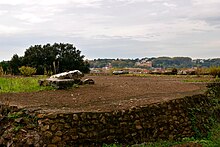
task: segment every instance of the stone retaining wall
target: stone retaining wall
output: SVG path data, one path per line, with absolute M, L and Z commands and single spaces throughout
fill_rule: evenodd
M 206 95 L 194 95 L 196 96 L 187 97 L 162 103 L 149 105 L 141 107 L 132 108 L 128 110 L 124 110 L 109 112 L 84 112 L 76 113 L 54 114 L 31 112 L 27 110 L 20 110 L 13 107 L 7 107 L 1 104 L 0 111 L 0 144 L 5 146 L 11 143 L 14 146 L 22 145 L 47 146 L 53 147 L 60 146 L 80 146 L 78 145 L 101 146 L 104 144 L 120 143 L 128 145 L 141 143 L 150 141 L 165 140 L 178 140 L 185 137 L 190 137 L 194 135 L 196 131 L 200 131 L 201 134 L 206 134 L 208 130 L 207 126 L 210 124 L 209 116 L 212 115 L 210 109 L 211 105 L 209 100 Z M 198 112 L 193 110 L 199 108 Z

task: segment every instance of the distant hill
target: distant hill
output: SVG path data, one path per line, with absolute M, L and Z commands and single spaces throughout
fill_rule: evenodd
M 147 58 L 140 58 L 142 59 L 136 58 L 138 59 L 99 59 L 89 60 L 90 68 L 101 68 L 105 67 L 124 68 L 132 68 L 136 67 L 145 68 L 159 68 L 157 67 L 164 68 L 184 68 L 199 67 L 203 67 L 220 66 L 220 58 L 208 59 L 193 59 L 189 57 L 165 57 L 149 58 L 145 57 Z

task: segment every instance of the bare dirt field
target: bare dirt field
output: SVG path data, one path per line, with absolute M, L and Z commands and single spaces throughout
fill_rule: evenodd
M 35 110 L 50 112 L 80 112 L 84 111 L 88 112 L 109 111 L 117 110 L 126 109 L 130 108 L 134 106 L 141 106 L 153 103 L 156 103 L 173 99 L 182 98 L 185 96 L 191 96 L 191 95 L 204 93 L 206 87 L 204 83 L 194 83 L 184 82 L 182 81 L 188 77 L 161 76 L 136 77 L 116 76 L 87 76 L 83 78 L 90 78 L 95 81 L 95 85 L 83 85 L 76 88 L 66 90 L 44 91 L 35 92 L 29 93 L 4 93 L 0 94 L 0 102 L 7 103 L 18 106 L 22 108 L 34 109 Z

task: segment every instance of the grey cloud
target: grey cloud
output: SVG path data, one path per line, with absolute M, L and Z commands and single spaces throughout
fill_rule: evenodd
M 48 42 L 52 43 L 57 42 L 66 42 L 73 43 L 83 51 L 87 58 L 117 57 L 132 58 L 145 56 L 176 55 L 185 55 L 197 57 L 220 55 L 218 45 L 218 36 L 220 32 L 219 22 L 220 18 L 219 10 L 220 4 L 217 0 L 204 1 L 194 0 L 184 0 L 180 1 L 166 0 L 74 0 L 35 1 L 23 0 L 13 4 L 13 1 L 0 1 L 0 41 L 1 45 L 0 52 L 1 53 L 0 60 L 9 58 L 14 53 L 22 54 L 27 47 L 34 44 L 43 44 Z M 213 51 L 208 54 L 208 50 Z M 213 53 L 215 50 L 216 54 Z

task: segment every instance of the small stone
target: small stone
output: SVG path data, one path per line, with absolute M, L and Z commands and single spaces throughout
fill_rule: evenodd
M 44 118 L 44 114 L 37 114 L 37 117 L 40 118 Z
M 186 135 L 189 133 L 186 131 L 185 131 L 181 134 Z
M 71 128 L 69 131 L 72 133 L 76 134 L 77 132 L 77 128 Z
M 44 131 L 49 130 L 49 125 L 46 125 L 41 127 L 41 131 Z
M 182 119 L 181 118 L 180 123 L 183 123 L 184 121 L 184 119 Z
M 92 117 L 92 119 L 96 119 L 97 118 L 96 114 L 93 114 Z
M 140 125 L 136 125 L 136 129 L 140 130 L 141 128 L 142 130 L 142 126 Z
M 83 84 L 95 84 L 94 80 L 90 79 L 85 79 L 83 82 Z
M 106 121 L 104 115 L 100 120 L 101 123 L 106 124 Z
M 57 127 L 56 125 L 52 125 L 51 128 L 52 131 L 54 131 L 58 128 Z
M 64 115 L 63 114 L 59 114 L 59 117 L 64 117 Z
M 38 120 L 38 124 L 41 125 L 42 124 L 42 120 Z
M 51 113 L 46 116 L 51 119 L 56 119 L 57 117 L 57 115 L 52 113 Z
M 130 135 L 135 136 L 137 135 L 137 133 L 133 133 Z
M 21 129 L 22 132 L 27 133 L 27 131 L 23 129 Z
M 4 139 L 2 138 L 0 138 L 0 144 L 3 145 Z
M 128 124 L 125 122 L 121 122 L 120 125 L 120 127 L 124 127 Z
M 134 124 L 139 125 L 141 124 L 140 120 L 136 120 L 134 123 Z
M 63 140 L 66 141 L 70 140 L 70 137 L 68 136 L 63 136 Z
M 93 137 L 93 133 L 91 132 L 89 133 L 88 134 L 88 138 L 92 138 Z
M 75 135 L 71 135 L 71 137 L 73 140 L 77 140 L 78 138 L 79 137 Z
M 176 122 L 174 123 L 178 125 L 180 123 L 178 121 L 174 121 Z
M 64 128 L 70 129 L 68 128 L 71 128 L 70 125 L 66 124 L 65 123 Z
M 99 134 L 97 132 L 93 132 L 92 135 L 93 136 L 97 137 Z
M 51 133 L 53 132 L 48 131 L 47 130 L 44 134 L 45 137 L 50 138 L 51 138 L 53 134 Z
M 36 127 L 35 126 L 34 124 L 28 124 L 27 127 L 28 129 L 32 129 Z
M 24 118 L 19 118 L 15 119 L 16 124 L 17 123 L 20 123 L 23 119 Z
M 57 143 L 61 141 L 61 137 L 56 136 L 52 139 L 52 143 Z
M 172 125 L 170 125 L 169 129 L 172 130 L 174 129 L 174 126 Z
M 113 136 L 109 136 L 108 135 L 107 140 L 111 141 L 114 140 L 115 137 Z
M 173 116 L 173 120 L 175 121 L 178 120 L 177 116 Z
M 138 114 L 137 114 L 134 116 L 138 119 L 140 118 Z M 155 115 L 154 113 L 153 115 Z M 138 121 L 139 121 L 140 120 L 138 120 Z
M 79 119 L 78 115 L 77 114 L 73 114 L 73 120 L 78 121 Z
M 58 131 L 54 134 L 57 136 L 62 136 L 64 134 L 60 131 Z
M 86 127 L 82 127 L 82 132 L 87 132 L 87 131 Z
M 33 139 L 31 138 L 27 138 L 26 144 L 29 145 L 33 145 Z
M 185 121 L 186 122 L 190 121 L 189 120 L 186 116 Z
M 110 129 L 109 133 L 110 131 L 110 134 L 114 134 L 115 132 L 115 130 L 114 129 Z
M 174 138 L 174 136 L 173 135 L 169 135 L 169 140 L 173 140 Z
M 58 124 L 57 129 L 58 131 L 63 130 L 63 125 L 62 124 Z
M 60 119 L 59 122 L 64 123 L 65 123 L 65 120 L 64 119 Z
M 80 138 L 86 138 L 87 134 L 88 133 L 78 133 Z
M 168 110 L 171 110 L 172 108 L 169 104 L 168 106 Z

